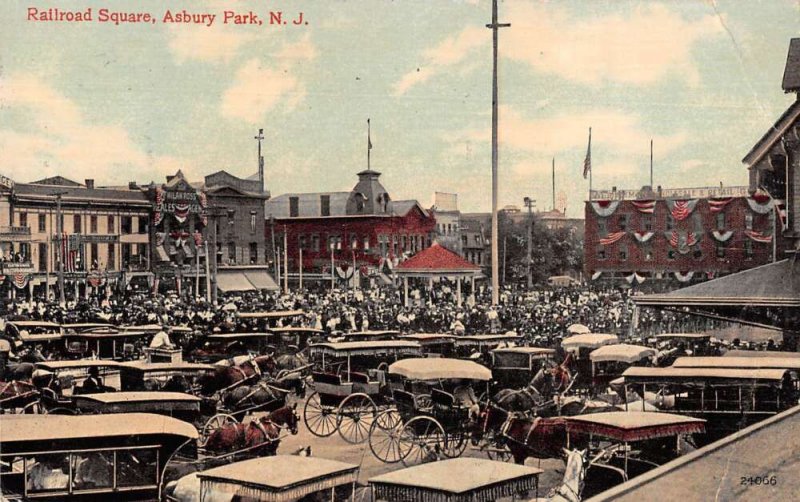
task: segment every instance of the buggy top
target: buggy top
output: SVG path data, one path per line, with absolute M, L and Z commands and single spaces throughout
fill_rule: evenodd
M 567 430 L 571 433 L 583 433 L 601 436 L 613 440 L 624 442 L 631 442 L 694 433 L 704 433 L 706 420 L 676 414 L 636 411 L 616 411 L 573 416 L 567 418 Z
M 611 345 L 606 345 L 596 349 L 590 353 L 590 360 L 595 363 L 602 362 L 622 362 L 632 364 L 648 357 L 654 356 L 656 353 L 655 349 L 642 346 L 626 344 L 615 344 Z
M 492 380 L 492 371 L 476 362 L 457 359 L 441 358 L 434 359 L 424 358 L 412 358 L 395 362 L 389 366 L 388 373 L 402 376 L 412 380 L 430 380 L 463 379 L 487 381 Z

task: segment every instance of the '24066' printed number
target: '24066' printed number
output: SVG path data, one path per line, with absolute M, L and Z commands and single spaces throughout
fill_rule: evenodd
M 747 486 L 773 486 L 777 485 L 777 477 L 774 475 L 770 476 L 764 475 L 766 476 L 744 476 L 740 477 L 740 485 Z

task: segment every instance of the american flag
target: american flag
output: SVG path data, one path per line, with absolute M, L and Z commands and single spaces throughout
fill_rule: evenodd
M 708 203 L 710 207 L 710 213 L 717 213 L 723 211 L 727 204 L 731 202 L 734 198 L 724 198 L 722 199 L 708 199 Z
M 639 212 L 647 214 L 653 214 L 655 209 L 656 201 L 653 200 L 649 201 L 632 201 L 632 204 Z
M 586 179 L 588 175 L 591 171 L 591 127 L 589 130 L 589 137 L 586 156 L 584 161 L 583 172 L 583 178 Z
M 627 232 L 622 231 L 620 232 L 612 233 L 608 234 L 605 238 L 600 239 L 599 242 L 602 245 L 609 245 L 614 243 L 621 239 Z
M 682 221 L 688 217 L 691 212 L 689 201 L 685 200 L 675 200 L 674 205 L 672 212 L 673 217 L 678 221 Z

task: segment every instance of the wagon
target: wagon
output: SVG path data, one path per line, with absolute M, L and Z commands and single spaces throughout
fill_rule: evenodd
M 294 351 L 301 351 L 307 348 L 311 339 L 318 337 L 322 338 L 326 332 L 313 328 L 288 326 L 290 327 L 281 327 L 271 328 L 269 331 L 275 335 L 272 341 L 276 347 L 279 354 L 288 353 Z
M 167 500 L 178 502 L 191 502 L 207 500 L 236 500 L 241 499 L 278 502 L 298 500 L 306 500 L 312 497 L 317 500 L 327 496 L 329 501 L 346 500 L 353 500 L 359 470 L 359 466 L 323 458 L 280 455 L 250 459 L 202 471 L 178 480 Z
M 377 458 L 387 463 L 403 462 L 407 464 L 419 463 L 442 455 L 453 458 L 461 455 L 466 448 L 469 438 L 467 427 L 473 402 L 461 402 L 461 398 L 469 394 L 469 386 L 483 382 L 487 387 L 492 378 L 492 371 L 476 362 L 457 359 L 440 358 L 436 359 L 413 358 L 399 361 L 389 366 L 388 373 L 390 381 L 391 398 L 395 407 L 386 409 L 373 423 L 369 436 L 370 449 Z
M 385 382 L 381 368 L 401 358 L 422 355 L 419 343 L 392 340 L 312 344 L 309 348 L 309 356 L 316 364 L 312 377 L 314 391 L 308 398 L 304 407 L 304 421 L 310 432 L 320 437 L 327 437 L 338 431 L 341 437 L 350 443 L 360 443 L 367 439 L 372 422 L 378 414 L 378 407 L 384 405 L 381 387 Z
M 491 350 L 491 366 L 494 379 L 500 388 L 515 389 L 525 387 L 545 364 L 554 363 L 555 353 L 554 349 L 535 347 L 511 347 Z
M 606 412 L 567 417 L 567 448 L 571 448 L 573 443 L 580 443 L 582 448 L 588 444 L 588 455 L 589 461 L 585 486 L 582 497 L 588 497 L 656 467 L 680 455 L 681 438 L 688 435 L 705 432 L 706 420 L 677 414 L 630 411 L 628 412 Z
M 65 330 L 64 337 L 68 356 L 83 357 L 93 356 L 101 359 L 128 360 L 138 357 L 141 348 L 145 343 L 145 338 L 150 335 L 145 331 L 121 330 L 109 325 L 109 327 L 97 327 L 76 332 Z
M 307 315 L 303 310 L 287 310 L 285 311 L 259 312 L 239 312 L 237 316 L 239 320 L 247 321 L 253 324 L 255 328 L 261 331 L 266 331 L 277 326 L 278 321 L 283 322 L 284 319 L 290 319 Z
M 723 437 L 744 427 L 774 415 L 796 404 L 798 394 L 796 372 L 780 368 L 776 369 L 730 368 L 722 367 L 682 368 L 670 367 L 664 368 L 632 367 L 623 372 L 625 392 L 635 391 L 643 397 L 647 391 L 661 395 L 665 403 L 663 408 L 682 414 L 705 419 L 708 423 L 708 432 L 702 439 L 711 441 Z M 725 358 L 719 358 L 722 366 Z
M 160 498 L 164 469 L 179 449 L 197 441 L 198 433 L 191 425 L 173 418 L 152 414 L 132 413 L 134 414 L 78 416 L 38 415 L 0 416 L 0 429 L 3 435 L 0 456 L 0 485 L 3 500 L 16 501 L 33 499 L 56 500 L 85 500 L 89 498 L 97 500 L 156 500 Z
M 40 321 L 12 321 L 6 323 L 5 334 L 19 345 L 31 347 L 39 345 L 60 353 L 63 336 L 61 326 L 56 323 Z
M 397 338 L 401 332 L 393 330 L 372 330 L 370 331 L 352 332 L 341 334 L 336 337 L 337 341 L 345 342 L 366 341 L 392 340 Z
M 480 334 L 478 335 L 457 336 L 455 340 L 456 357 L 460 357 L 465 358 L 473 356 L 476 354 L 486 354 L 491 350 L 503 346 L 513 346 L 521 341 L 522 337 L 516 334 Z
M 368 480 L 374 502 L 410 501 L 487 502 L 503 499 L 520 500 L 529 499 L 529 492 L 533 492 L 534 500 L 538 489 L 538 479 L 543 471 L 538 468 L 474 458 L 456 458 L 410 467 L 374 477 Z
M 190 356 L 193 360 L 204 362 L 213 362 L 239 355 L 243 355 L 251 353 L 258 354 L 264 354 L 274 351 L 274 335 L 268 332 L 244 332 L 242 333 L 214 333 L 206 336 L 201 346 L 193 351 Z
M 164 390 L 165 386 L 170 387 L 177 384 L 185 391 L 190 391 L 196 388 L 195 381 L 214 372 L 215 366 L 207 364 L 186 362 L 172 363 L 148 363 L 145 359 L 118 364 L 121 383 L 121 390 L 126 391 L 159 390 Z
M 562 348 L 574 358 L 574 366 L 577 372 L 575 383 L 579 387 L 587 388 L 591 386 L 592 363 L 588 355 L 593 351 L 604 346 L 618 344 L 619 342 L 617 335 L 601 333 L 585 333 L 570 336 L 563 339 L 561 343 Z
M 397 339 L 416 342 L 420 344 L 423 352 L 429 357 L 453 357 L 455 353 L 456 335 L 437 333 L 417 333 L 402 336 Z
M 85 359 L 77 360 L 49 361 L 36 363 L 35 369 L 50 373 L 58 382 L 58 388 L 63 395 L 68 396 L 80 391 L 82 384 L 88 377 L 91 368 L 97 368 L 98 374 L 105 385 L 114 390 L 120 390 L 120 364 L 116 361 Z M 49 393 L 44 393 L 45 397 Z M 57 397 L 50 395 L 51 398 Z
M 605 389 L 611 381 L 621 376 L 624 370 L 631 366 L 643 365 L 657 353 L 653 348 L 628 344 L 614 344 L 600 347 L 591 352 L 589 356 L 592 366 L 592 386 L 597 392 Z

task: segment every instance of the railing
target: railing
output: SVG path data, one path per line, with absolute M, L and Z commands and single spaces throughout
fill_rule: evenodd
M 26 226 L 0 226 L 0 236 L 4 237 L 9 236 L 30 236 L 31 232 L 30 227 Z

